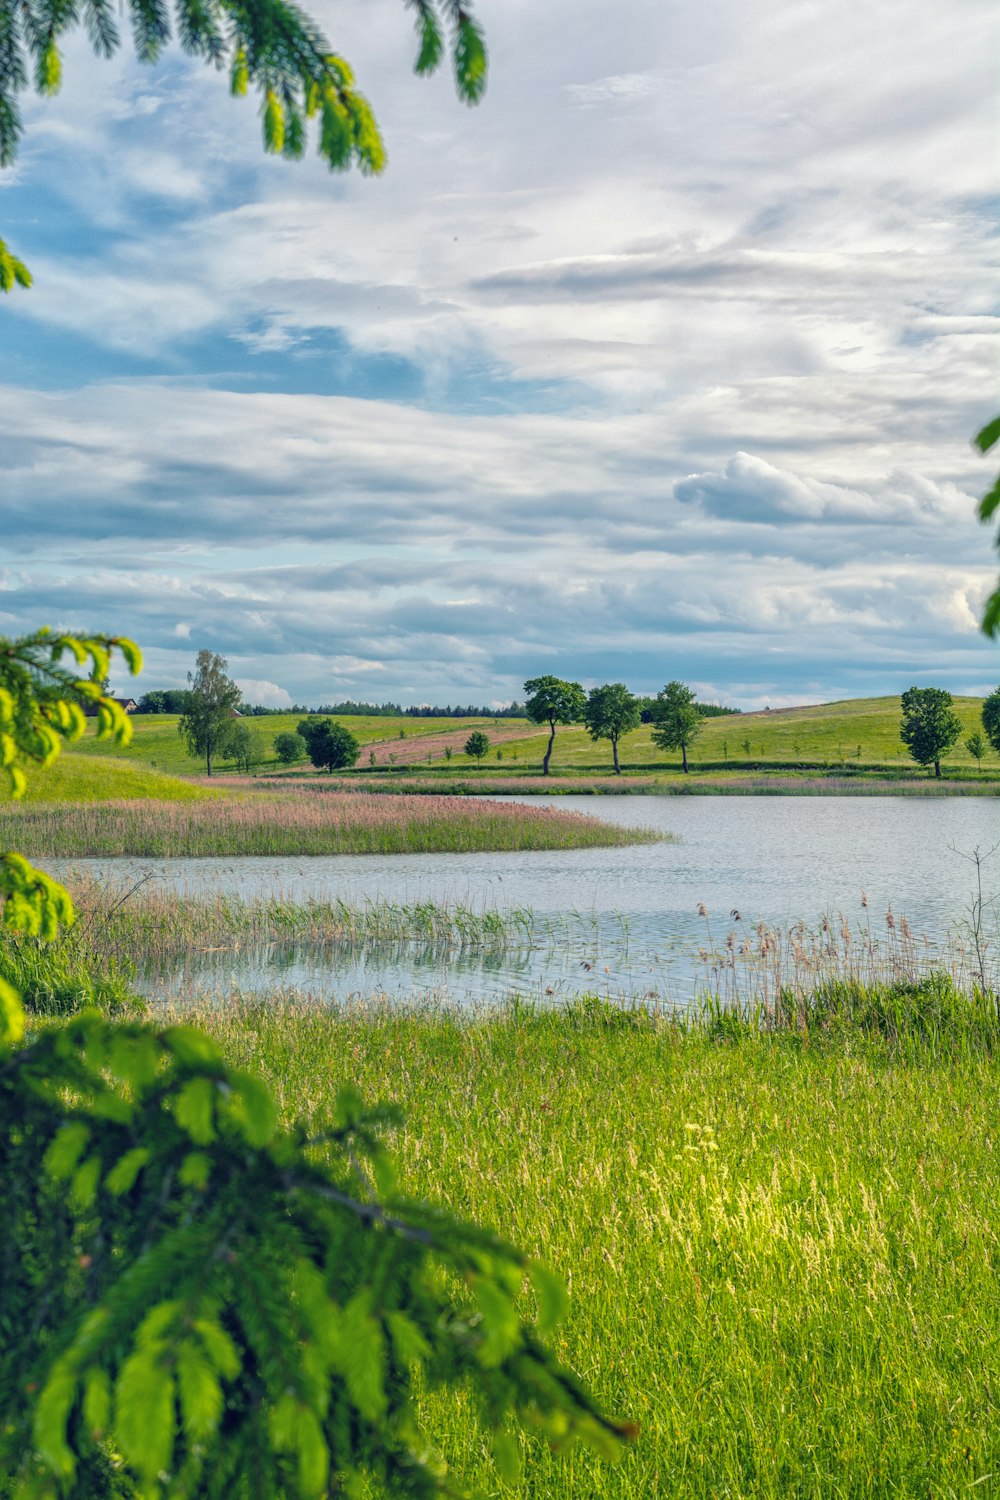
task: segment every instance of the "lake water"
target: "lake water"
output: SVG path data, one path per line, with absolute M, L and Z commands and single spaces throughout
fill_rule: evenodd
M 560 797 L 555 805 L 626 825 L 653 826 L 676 836 L 677 842 L 573 851 L 488 854 L 80 861 L 100 878 L 129 879 L 148 870 L 161 885 L 191 894 L 220 889 L 250 898 L 279 891 L 286 897 L 339 897 L 354 903 L 370 901 L 458 903 L 478 909 L 530 908 L 535 916 L 532 940 L 521 947 L 490 953 L 407 944 L 358 948 L 269 948 L 261 952 L 193 955 L 173 973 L 146 979 L 151 995 L 174 997 L 234 987 L 253 992 L 288 985 L 321 997 L 343 999 L 380 993 L 400 999 L 430 994 L 460 1003 L 520 994 L 546 1000 L 586 993 L 683 1002 L 714 972 L 732 930 L 734 951 L 761 946 L 756 923 L 784 933 L 783 956 L 817 950 L 806 933 L 789 940 L 788 928 L 799 921 L 817 933 L 825 915 L 832 919 L 831 933 L 819 941 L 843 944 L 843 916 L 852 932 L 851 956 L 876 947 L 884 959 L 900 952 L 900 917 L 906 916 L 914 952 L 925 963 L 942 954 L 967 922 L 976 871 L 966 856 L 978 845 L 984 853 L 1000 841 L 1000 805 L 989 798 L 631 797 Z M 984 896 L 1000 891 L 999 853 L 984 865 Z M 988 904 L 986 926 L 996 936 L 996 906 Z M 55 874 L 67 867 L 47 862 Z

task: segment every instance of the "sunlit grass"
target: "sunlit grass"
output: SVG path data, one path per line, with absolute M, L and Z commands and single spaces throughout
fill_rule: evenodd
M 27 788 L 24 801 L 30 802 L 96 803 L 124 799 L 145 799 L 155 801 L 183 801 L 202 800 L 216 795 L 213 791 L 177 777 L 163 773 L 141 763 L 134 763 L 115 755 L 104 755 L 98 758 L 65 751 L 43 772 L 27 768 Z
M 929 1496 L 989 1493 L 1000 1466 L 1000 1187 L 997 1031 L 975 1032 L 956 1011 L 944 1033 L 905 1032 L 891 1041 L 868 1025 L 766 1034 L 753 1027 L 690 1027 L 594 1005 L 541 1014 L 521 1008 L 471 1019 L 374 1007 L 336 1012 L 276 1000 L 256 1005 L 218 1002 L 196 1018 L 220 1038 L 232 1060 L 263 1069 L 287 1114 L 322 1119 L 341 1081 L 352 1078 L 370 1098 L 397 1100 L 408 1122 L 398 1142 L 404 1190 L 438 1200 L 508 1236 L 561 1270 L 573 1299 L 560 1350 L 613 1411 L 639 1421 L 642 1435 L 619 1467 L 608 1467 L 584 1452 L 557 1454 L 529 1440 L 523 1494 L 545 1500 L 654 1497 Z M 458 1473 L 490 1494 L 502 1493 L 459 1404 L 434 1400 L 424 1414 Z

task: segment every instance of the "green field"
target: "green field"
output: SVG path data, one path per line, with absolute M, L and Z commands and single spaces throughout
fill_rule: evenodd
M 872 776 L 923 784 L 934 772 L 916 765 L 899 738 L 900 698 L 886 697 L 707 719 L 689 754 L 691 776 L 681 776 L 679 753 L 661 751 L 653 745 L 650 726 L 644 725 L 620 743 L 620 757 L 625 776 L 655 777 L 647 790 L 725 789 L 729 777 L 863 778 Z M 518 721 L 345 717 L 341 719 L 367 749 L 379 744 L 380 764 L 373 768 L 364 753 L 354 772 L 338 778 L 338 784 L 372 782 L 384 785 L 398 778 L 413 777 L 415 786 L 460 781 L 464 789 L 500 777 L 506 782 L 538 777 L 548 733 L 525 724 L 523 735 L 516 735 Z M 86 758 L 114 756 L 117 762 L 186 777 L 200 776 L 204 768 L 187 754 L 174 716 L 134 716 L 132 744 L 124 751 L 89 736 L 62 757 L 67 766 Z M 550 782 L 565 776 L 606 779 L 608 791 L 615 786 L 609 744 L 592 741 L 582 727 L 561 726 L 557 732 Z M 967 697 L 954 700 L 964 728 L 958 745 L 942 759 L 943 776 L 988 788 L 1000 777 L 1000 761 L 991 749 L 979 767 L 965 748 L 964 740 L 981 725 L 982 699 Z M 317 785 L 330 785 L 328 777 L 316 778 L 307 763 L 284 769 L 273 755 L 273 736 L 296 728 L 297 714 L 246 720 L 263 748 L 257 776 L 315 780 Z M 102 790 L 106 780 L 89 789 L 81 771 L 65 776 L 57 794 L 68 799 L 144 794 Z M 504 736 L 480 763 L 464 755 L 460 746 L 473 727 Z M 223 785 L 234 769 L 222 763 L 219 780 Z M 444 754 L 442 734 L 452 738 L 450 758 Z M 745 782 L 739 790 L 768 790 L 767 786 Z M 386 763 L 398 747 L 400 765 Z M 424 742 L 428 755 L 413 753 Z
M 190 756 L 178 729 L 178 715 L 134 715 L 131 719 L 133 734 L 132 743 L 123 750 L 96 739 L 92 730 L 73 747 L 73 754 L 92 755 L 114 754 L 175 775 L 195 776 L 204 773 L 204 762 Z M 408 742 L 447 732 L 467 735 L 474 728 L 486 728 L 487 734 L 496 721 L 479 718 L 464 719 L 361 716 L 340 717 L 338 721 L 345 723 L 363 746 L 383 741 L 399 741 L 401 731 Z M 244 721 L 258 739 L 262 749 L 261 768 L 276 770 L 280 768 L 273 750 L 273 739 L 280 733 L 294 732 L 303 714 L 280 714 L 263 717 L 247 717 Z M 223 762 L 217 768 L 224 773 L 234 769 Z M 513 722 L 505 719 L 502 724 L 507 727 Z
M 80 754 L 75 750 L 62 753 L 44 771 L 28 766 L 25 802 L 94 803 L 117 799 L 142 799 L 167 802 L 201 800 L 215 797 L 216 793 L 173 774 L 166 774 L 141 761 L 125 759 L 117 746 L 99 756 Z M 0 795 L 0 805 L 6 800 Z M 101 743 L 102 753 L 107 748 Z
M 990 1494 L 1000 1466 L 1000 1172 L 995 1145 L 1000 1129 L 996 1023 L 975 1041 L 961 1027 L 889 1043 L 865 1027 L 809 1035 L 689 1028 L 595 1007 L 543 1014 L 521 1010 L 473 1019 L 385 1010 L 336 1013 L 272 999 L 264 1007 L 206 1007 L 195 1019 L 219 1037 L 232 1061 L 264 1070 L 286 1115 L 321 1120 L 344 1079 L 355 1080 L 368 1098 L 397 1100 L 408 1122 L 398 1145 L 404 1188 L 491 1226 L 559 1270 L 571 1289 L 571 1314 L 558 1348 L 612 1413 L 638 1422 L 640 1438 L 615 1468 L 578 1449 L 557 1455 L 535 1439 L 524 1440 L 524 1487 L 500 1486 L 484 1439 L 455 1398 L 424 1403 L 425 1427 L 461 1478 L 493 1496 L 519 1494 L 541 1500 L 755 1497 L 898 1497 Z
M 923 777 L 929 773 L 913 763 L 899 736 L 901 713 L 899 697 L 849 700 L 818 706 L 707 719 L 687 757 L 693 771 L 706 766 L 714 770 L 800 766 L 828 770 L 872 767 L 908 770 Z M 552 768 L 576 772 L 612 772 L 610 744 L 592 741 L 582 727 L 560 727 L 557 732 Z M 650 726 L 644 725 L 621 742 L 619 752 L 624 771 L 680 769 L 680 752 L 661 752 L 652 742 Z M 944 766 L 976 771 L 976 763 L 964 747 L 964 739 L 976 729 L 981 729 L 981 698 L 955 698 L 955 708 L 964 725 L 960 743 L 944 758 Z M 520 766 L 541 764 L 548 734 L 536 733 L 503 746 L 502 770 L 506 774 Z M 1000 773 L 997 755 L 990 751 L 983 763 L 985 774 Z M 455 756 L 451 764 L 469 769 L 469 759 Z M 496 770 L 495 754 L 483 763 Z

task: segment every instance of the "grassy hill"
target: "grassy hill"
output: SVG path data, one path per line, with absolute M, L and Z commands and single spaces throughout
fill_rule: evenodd
M 915 765 L 900 739 L 900 696 L 839 701 L 827 704 L 707 719 L 688 757 L 693 771 L 801 770 L 826 772 L 867 770 L 925 777 L 928 773 Z M 539 771 L 548 732 L 520 720 L 338 716 L 365 747 L 357 772 L 368 774 L 370 747 L 381 743 L 379 773 L 387 771 L 385 750 L 399 749 L 397 773 L 410 761 L 412 770 L 426 776 L 448 772 L 517 775 Z M 120 763 L 183 776 L 198 776 L 204 768 L 188 755 L 178 731 L 176 715 L 135 716 L 133 743 L 123 752 L 89 736 L 73 749 L 73 758 L 115 756 Z M 555 774 L 603 775 L 611 772 L 611 746 L 605 741 L 594 743 L 582 727 L 559 727 L 552 765 Z M 622 741 L 619 753 L 624 772 L 675 773 L 680 765 L 680 753 L 660 751 L 652 742 L 651 726 L 645 725 Z M 977 766 L 963 742 L 976 729 L 981 729 L 981 698 L 955 698 L 955 707 L 964 725 L 960 741 L 944 760 L 944 770 L 977 775 Z M 295 729 L 300 715 L 288 714 L 246 720 L 264 750 L 257 771 L 281 771 L 272 748 L 275 735 Z M 494 743 L 481 764 L 465 756 L 459 748 L 473 728 L 482 728 Z M 983 778 L 1000 776 L 1000 762 L 992 750 L 983 761 Z
M 901 718 L 900 696 L 849 700 L 822 705 L 708 719 L 688 756 L 692 769 L 805 768 L 833 770 L 843 767 L 906 770 L 925 776 L 911 759 L 898 734 Z M 594 743 L 581 727 L 558 728 L 552 770 L 596 773 L 611 769 L 611 746 L 605 741 Z M 664 771 L 680 767 L 680 752 L 662 752 L 652 742 L 650 725 L 644 725 L 621 742 L 619 752 L 623 770 Z M 948 767 L 976 770 L 976 763 L 964 747 L 964 739 L 981 725 L 982 698 L 955 698 L 955 708 L 964 725 L 960 741 L 944 760 Z M 548 732 L 535 732 L 503 745 L 503 771 L 538 767 L 544 753 Z M 1000 772 L 997 756 L 991 752 L 983 761 L 984 772 Z M 465 756 L 456 756 L 451 765 L 466 772 L 472 764 Z M 483 765 L 496 771 L 495 755 L 490 754 Z
M 88 803 L 122 798 L 167 801 L 189 801 L 212 797 L 217 794 L 176 776 L 165 774 L 148 766 L 123 759 L 120 752 L 99 756 L 83 755 L 68 751 L 61 754 L 51 766 L 44 770 L 28 769 L 25 801 Z
M 73 754 L 105 757 L 113 754 L 127 761 L 182 776 L 195 776 L 204 773 L 204 764 L 189 755 L 184 741 L 178 732 L 178 715 L 136 715 L 132 717 L 133 737 L 131 745 L 123 750 L 96 739 L 92 730 L 73 749 Z M 467 735 L 474 728 L 484 728 L 488 734 L 496 721 L 483 718 L 428 718 L 364 716 L 335 716 L 347 726 L 364 747 L 383 741 L 400 741 L 400 731 L 408 742 L 440 735 L 444 732 Z M 273 740 L 279 733 L 294 732 L 303 715 L 290 713 L 257 718 L 247 717 L 244 721 L 259 740 L 263 753 L 259 766 L 263 769 L 278 769 L 279 764 L 273 750 Z M 227 766 L 222 761 L 216 769 L 225 774 Z M 500 724 L 508 729 L 512 721 L 503 719 Z

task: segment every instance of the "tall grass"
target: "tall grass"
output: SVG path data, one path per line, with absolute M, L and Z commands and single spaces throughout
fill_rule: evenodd
M 290 899 L 278 894 L 248 901 L 224 891 L 192 895 L 163 890 L 141 881 L 132 886 L 116 882 L 103 883 L 80 877 L 69 881 L 79 920 L 60 942 L 86 953 L 95 969 L 110 961 L 150 967 L 187 953 L 262 949 L 275 943 L 342 947 L 422 943 L 449 952 L 474 948 L 493 953 L 532 941 L 532 913 L 519 909 L 474 909 L 461 904 L 401 903 L 378 899 L 353 904 L 342 899 Z
M 719 1031 L 595 1003 L 552 1013 L 520 1007 L 474 1017 L 372 1008 L 331 1011 L 272 1000 L 265 1005 L 228 1004 L 197 1015 L 236 1061 L 265 1071 L 287 1115 L 325 1119 L 338 1084 L 349 1077 L 370 1097 L 396 1099 L 408 1123 L 398 1142 L 403 1189 L 443 1202 L 514 1239 L 558 1269 L 570 1284 L 572 1309 L 560 1349 L 610 1408 L 639 1422 L 642 1435 L 618 1467 L 524 1439 L 527 1480 L 519 1493 L 537 1500 L 715 1500 L 719 1497 L 937 1497 L 996 1493 L 1000 1471 L 1000 1179 L 1000 1096 L 995 1051 L 954 1012 L 942 1032 L 917 1023 L 898 1036 L 875 1027 Z M 459 1404 L 427 1397 L 422 1411 L 457 1475 L 498 1495 L 494 1473 Z
M 517 805 L 407 796 L 326 795 L 292 792 L 187 802 L 110 801 L 98 805 L 18 804 L 0 806 L 0 847 L 16 847 L 30 857 L 137 856 L 141 857 L 456 852 L 577 848 L 653 841 L 660 836 L 650 831 L 618 828 L 580 814 Z

